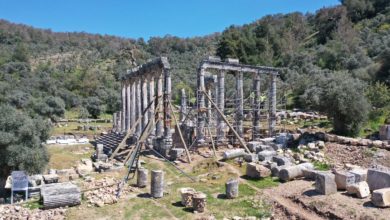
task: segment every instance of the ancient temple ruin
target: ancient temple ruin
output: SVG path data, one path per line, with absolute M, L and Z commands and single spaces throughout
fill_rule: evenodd
M 114 114 L 114 124 L 113 129 L 117 132 L 131 136 L 139 137 L 149 122 L 155 123 L 149 136 L 158 148 L 165 156 L 172 146 L 171 121 L 171 111 L 169 107 L 169 102 L 171 98 L 171 83 L 170 66 L 166 57 L 160 57 L 146 63 L 130 70 L 121 78 L 121 96 L 122 100 L 121 111 Z
M 268 124 L 266 136 L 271 136 L 275 135 L 276 115 L 276 79 L 278 75 L 278 69 L 270 67 L 246 65 L 240 63 L 235 59 L 227 59 L 223 61 L 217 57 L 210 57 L 200 63 L 197 75 L 197 89 L 196 106 L 187 106 L 187 98 L 184 90 L 181 91 L 180 119 L 175 123 L 179 125 L 174 140 L 185 148 L 189 144 L 199 146 L 206 146 L 215 139 L 217 145 L 240 144 L 246 148 L 244 142 L 244 82 L 243 77 L 251 77 L 252 83 L 250 109 L 245 112 L 251 111 L 251 140 L 258 140 L 265 135 L 261 133 L 261 116 L 268 120 Z M 114 131 L 124 135 L 122 145 L 126 145 L 130 137 L 139 138 L 147 128 L 148 124 L 153 123 L 153 128 L 148 134 L 147 143 L 164 156 L 169 156 L 171 150 L 174 149 L 171 130 L 171 78 L 169 62 L 164 56 L 150 61 L 138 67 L 131 69 L 121 79 L 122 86 L 121 91 L 122 102 L 121 111 L 114 115 Z M 233 122 L 231 126 L 227 119 L 229 115 L 225 110 L 226 103 L 225 78 L 227 74 L 231 75 L 235 78 Z M 260 79 L 266 79 L 268 93 L 266 106 L 260 88 Z M 123 146 L 120 146 L 114 152 L 114 157 Z M 228 137 L 227 131 L 235 133 Z M 211 123 L 214 128 L 212 133 L 210 127 Z M 189 113 L 195 111 L 195 116 Z M 184 151 L 175 151 L 174 154 Z M 181 139 L 176 138 L 179 134 Z M 266 111 L 263 106 L 268 107 Z
M 274 135 L 276 122 L 276 78 L 278 75 L 278 69 L 270 67 L 245 65 L 239 63 L 238 59 L 227 59 L 224 63 L 219 57 L 211 57 L 202 61 L 198 69 L 197 82 L 197 134 L 196 134 L 198 145 L 202 145 L 205 140 L 205 122 L 211 123 L 211 116 L 212 112 L 217 110 L 223 114 L 217 114 L 216 121 L 216 131 L 217 143 L 227 143 L 225 130 L 226 124 L 224 120 L 225 98 L 225 74 L 232 74 L 236 79 L 235 87 L 235 102 L 234 129 L 241 138 L 243 138 L 244 96 L 243 87 L 243 78 L 245 73 L 252 78 L 253 83 L 252 90 L 253 99 L 252 106 L 252 140 L 256 140 L 260 139 L 260 106 L 262 101 L 261 97 L 260 82 L 261 77 L 266 77 L 268 81 L 268 136 Z M 217 75 L 210 75 L 209 70 L 217 71 Z

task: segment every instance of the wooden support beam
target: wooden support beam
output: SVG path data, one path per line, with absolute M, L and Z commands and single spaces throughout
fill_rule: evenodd
M 211 132 L 210 127 L 209 123 L 207 127 L 209 135 L 211 140 L 213 152 L 215 158 L 217 158 L 215 146 L 213 138 Z
M 233 133 L 240 143 L 245 149 L 248 153 L 251 153 L 247 147 L 245 143 L 241 137 L 238 134 L 233 127 L 229 122 L 224 115 L 220 110 L 218 107 L 207 93 L 207 92 L 203 90 L 202 92 L 203 92 L 205 96 L 212 104 L 222 118 L 228 126 L 232 131 Z
M 188 159 L 188 162 L 191 163 L 192 161 L 190 157 L 190 155 L 186 144 L 181 131 L 180 126 L 174 113 L 173 107 L 171 101 L 169 101 L 169 105 L 171 109 L 173 117 L 173 118 L 178 129 L 179 135 L 185 149 L 186 154 Z
M 149 119 L 147 124 L 144 129 L 143 129 L 139 138 L 137 141 L 136 145 L 133 149 L 133 150 L 129 152 L 124 161 L 124 164 L 126 164 L 130 158 L 135 149 L 136 151 L 137 145 L 141 144 L 145 141 L 152 131 L 152 129 L 151 128 L 158 122 L 152 119 Z M 155 112 L 155 116 L 157 115 L 159 110 L 160 110 L 159 106 L 158 106 Z
M 132 126 L 131 129 L 128 130 L 125 136 L 121 142 L 120 142 L 118 146 L 112 154 L 109 159 L 111 160 L 116 156 L 120 149 L 122 149 L 126 144 L 127 139 L 133 134 L 137 126 L 141 121 L 145 115 L 146 113 L 147 115 L 148 110 L 152 105 L 155 101 L 154 99 L 153 101 L 149 103 L 147 107 L 144 111 L 141 117 L 140 116 Z M 159 101 L 157 100 L 161 97 L 156 97 L 156 101 Z

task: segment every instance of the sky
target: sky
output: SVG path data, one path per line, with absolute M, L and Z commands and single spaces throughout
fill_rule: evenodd
M 170 35 L 184 37 L 202 36 L 222 31 L 230 25 L 241 25 L 249 23 L 269 14 L 286 13 L 298 11 L 303 13 L 310 12 L 314 13 L 318 9 L 339 4 L 339 0 L 0 0 L 0 18 L 16 23 L 20 23 L 61 32 L 82 32 L 106 34 L 132 38 L 143 38 L 148 41 L 149 37 Z

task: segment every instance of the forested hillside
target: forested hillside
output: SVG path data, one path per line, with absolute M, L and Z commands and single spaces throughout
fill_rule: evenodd
M 33 156 L 41 161 L 47 161 L 47 155 L 40 143 L 48 137 L 50 126 L 46 124 L 63 116 L 66 110 L 77 110 L 80 117 L 97 117 L 102 113 L 112 113 L 118 110 L 120 102 L 118 78 L 129 68 L 157 56 L 167 56 L 172 66 L 173 82 L 173 98 L 177 99 L 179 88 L 186 88 L 193 97 L 196 83 L 196 69 L 201 59 L 209 55 L 238 58 L 244 63 L 259 65 L 267 65 L 286 68 L 280 74 L 290 98 L 289 108 L 296 107 L 321 111 L 333 119 L 334 131 L 339 134 L 350 135 L 363 134 L 362 129 L 369 121 L 374 132 L 376 126 L 384 121 L 389 114 L 390 92 L 390 0 L 342 0 L 342 5 L 331 8 L 324 8 L 313 14 L 292 13 L 266 16 L 257 21 L 243 26 L 231 26 L 223 32 L 203 37 L 183 39 L 171 36 L 152 38 L 146 42 L 142 39 L 131 39 L 82 33 L 58 33 L 0 20 L 0 100 L 1 106 L 0 156 L 0 164 L 6 171 L 11 167 L 29 167 L 31 172 L 41 169 L 45 162 L 33 167 L 23 161 Z M 24 153 L 16 157 L 14 149 Z
M 208 55 L 214 54 L 218 35 L 213 35 L 200 38 L 182 39 L 176 37 L 152 38 L 146 43 L 143 39 L 135 40 L 109 36 L 95 35 L 83 33 L 54 33 L 49 30 L 43 30 L 0 20 L 0 108 L 1 112 L 0 119 L 0 164 L 3 169 L 0 173 L 7 173 L 11 167 L 23 169 L 32 172 L 36 172 L 43 168 L 49 159 L 47 153 L 41 143 L 49 137 L 51 124 L 63 116 L 66 110 L 77 111 L 80 118 L 91 117 L 97 117 L 102 113 L 112 113 L 118 110 L 120 106 L 120 88 L 119 77 L 130 68 L 156 56 L 168 56 L 171 63 L 174 89 L 174 99 L 177 89 L 194 87 L 196 80 L 196 67 L 201 59 Z M 30 164 L 32 157 L 43 163 Z
M 243 62 L 251 64 L 260 64 L 287 68 L 281 75 L 294 102 L 289 103 L 293 106 L 308 109 L 315 109 L 327 114 L 333 121 L 334 131 L 339 134 L 350 135 L 358 135 L 368 118 L 372 123 L 383 123 L 389 112 L 390 92 L 389 88 L 390 82 L 390 1 L 382 0 L 344 0 L 341 6 L 320 9 L 316 14 L 305 15 L 298 13 L 279 15 L 267 16 L 253 23 L 239 27 L 229 27 L 222 34 L 218 45 L 217 54 L 222 57 L 238 57 Z

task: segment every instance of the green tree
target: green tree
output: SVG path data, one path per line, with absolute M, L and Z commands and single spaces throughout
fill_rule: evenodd
M 374 108 L 382 108 L 388 106 L 390 106 L 390 91 L 389 87 L 385 84 L 380 82 L 376 82 L 376 83 L 368 87 L 367 92 L 367 97 Z
M 345 73 L 335 73 L 331 74 L 325 74 L 316 76 L 314 80 L 301 97 L 302 100 L 307 106 L 322 112 L 326 114 L 333 122 L 333 126 L 335 134 L 354 136 L 358 134 L 362 125 L 367 118 L 370 108 L 369 102 L 367 100 L 364 93 L 365 85 L 360 80 L 352 78 Z
M 0 107 L 0 132 L 0 178 L 4 178 L 9 175 L 12 170 L 23 170 L 31 174 L 42 172 L 49 160 L 49 156 L 46 147 L 41 144 L 43 142 L 48 138 L 50 131 L 50 126 L 47 121 L 38 118 L 36 119 L 32 119 L 22 112 L 8 105 L 1 104 Z
M 24 62 L 28 62 L 29 58 L 29 54 L 27 49 L 25 45 L 21 43 L 18 43 L 16 47 L 12 56 L 12 60 L 15 61 Z
M 85 107 L 88 111 L 90 115 L 94 118 L 98 118 L 102 111 L 102 105 L 101 100 L 97 97 L 90 97 L 86 99 L 85 103 Z
M 35 110 L 41 115 L 49 118 L 53 121 L 57 121 L 59 117 L 63 117 L 65 112 L 65 104 L 63 100 L 61 98 L 57 97 L 50 96 L 45 98 L 35 106 Z

